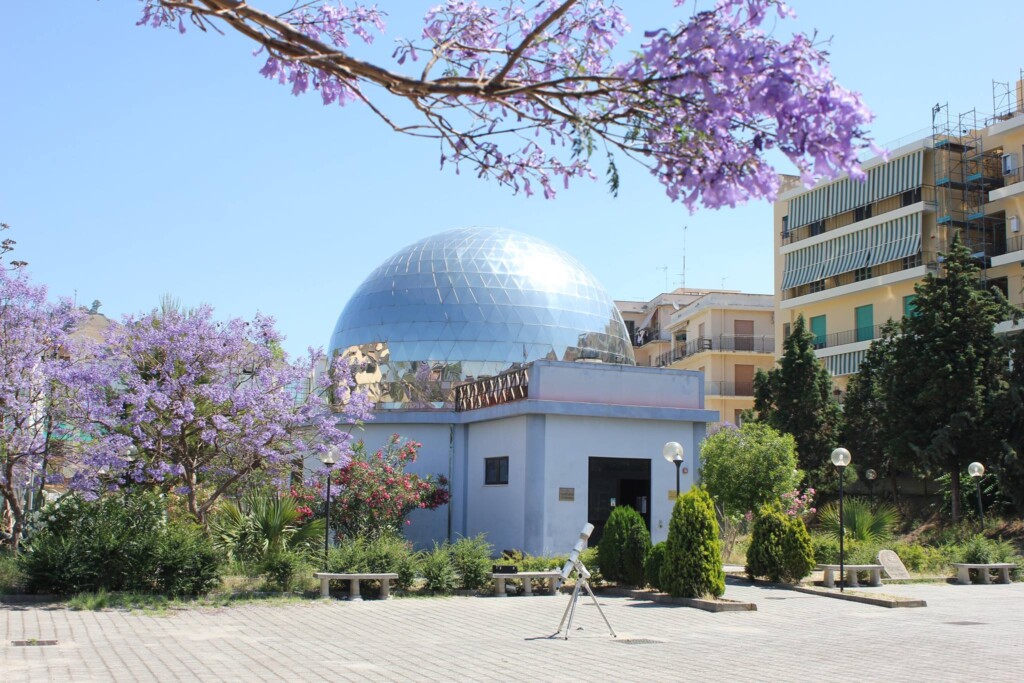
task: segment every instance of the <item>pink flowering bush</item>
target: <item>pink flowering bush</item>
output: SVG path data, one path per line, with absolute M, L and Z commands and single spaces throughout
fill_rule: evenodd
M 448 479 L 442 475 L 422 477 L 405 471 L 406 467 L 415 462 L 421 443 L 403 439 L 397 434 L 393 434 L 382 448 L 372 453 L 367 453 L 362 442 L 357 443 L 351 459 L 333 470 L 331 477 L 332 497 L 330 527 L 340 538 L 376 538 L 386 533 L 400 531 L 412 511 L 418 509 L 435 509 L 449 502 Z M 314 487 L 324 496 L 323 476 L 319 476 Z
M 791 517 L 798 517 L 805 521 L 816 513 L 817 509 L 813 505 L 813 500 L 816 493 L 815 488 L 808 488 L 802 494 L 797 488 L 780 496 L 784 512 Z

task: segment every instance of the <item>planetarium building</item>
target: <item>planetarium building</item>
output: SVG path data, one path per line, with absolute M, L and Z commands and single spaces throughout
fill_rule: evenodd
M 568 551 L 585 522 L 596 524 L 595 541 L 614 506 L 628 504 L 640 511 L 657 541 L 665 538 L 675 492 L 675 466 L 661 458 L 663 444 L 672 440 L 684 445 L 683 490 L 692 485 L 705 424 L 717 420 L 717 413 L 703 409 L 703 381 L 698 372 L 636 367 L 625 326 L 612 300 L 592 275 L 571 256 L 532 236 L 497 228 L 460 228 L 428 237 L 397 252 L 369 274 L 342 310 L 331 337 L 330 353 L 344 355 L 362 365 L 357 378 L 376 403 L 375 419 L 365 425 L 362 437 L 371 447 L 395 432 L 424 444 L 414 468 L 422 474 L 445 474 L 451 483 L 451 503 L 444 509 L 414 512 L 407 534 L 417 545 L 485 533 L 498 550 L 514 548 L 538 555 Z

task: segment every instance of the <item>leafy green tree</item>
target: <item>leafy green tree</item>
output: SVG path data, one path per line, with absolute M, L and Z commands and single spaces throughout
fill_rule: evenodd
M 598 549 L 598 561 L 605 579 L 633 586 L 643 586 L 645 582 L 644 577 L 644 562 L 651 548 L 650 534 L 640 514 L 632 507 L 623 505 L 615 508 L 606 523 Z
M 701 446 L 701 480 L 722 514 L 756 510 L 766 503 L 779 500 L 782 495 L 794 489 L 802 476 L 797 470 L 796 445 L 791 434 L 782 434 L 766 424 L 749 421 L 738 428 L 724 428 L 707 438 Z
M 1001 494 L 1018 514 L 1024 514 L 1024 333 L 1017 333 L 1006 339 L 1005 382 L 993 397 L 989 411 L 993 425 L 1004 435 L 997 459 L 992 469 L 997 478 Z
M 724 573 L 719 532 L 712 501 L 706 490 L 701 487 L 695 487 L 677 499 L 672 515 L 660 577 L 661 589 L 676 597 L 688 597 L 721 596 L 725 589 Z
M 1012 316 L 1014 311 L 999 291 L 978 286 L 979 267 L 972 259 L 970 250 L 956 235 L 944 260 L 941 276 L 930 272 L 915 289 L 914 315 L 902 319 L 900 336 L 895 342 L 893 363 L 888 383 L 886 405 L 890 453 L 905 469 L 919 469 L 928 476 L 950 473 L 953 521 L 960 519 L 960 476 L 966 464 L 981 454 L 998 452 L 1001 440 L 988 415 L 993 397 L 998 393 L 1005 366 L 1005 349 L 994 333 L 995 324 Z
M 796 319 L 790 334 L 784 342 L 782 355 L 777 367 L 766 372 L 759 370 L 754 380 L 755 410 L 760 420 L 778 431 L 794 435 L 799 465 L 807 474 L 809 482 L 815 489 L 830 481 L 832 476 L 827 464 L 828 456 L 838 443 L 842 414 L 838 403 L 832 393 L 832 377 L 814 354 L 813 337 L 801 315 Z

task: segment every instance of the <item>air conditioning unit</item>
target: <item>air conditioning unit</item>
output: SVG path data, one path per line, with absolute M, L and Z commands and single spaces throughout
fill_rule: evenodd
M 1014 215 L 1009 217 L 1009 226 L 1012 233 L 1017 233 L 1020 229 L 1020 222 L 1018 216 Z
M 1017 168 L 1017 155 L 1014 153 L 1007 153 L 1002 155 L 1002 171 L 1003 175 L 1010 175 L 1016 172 Z

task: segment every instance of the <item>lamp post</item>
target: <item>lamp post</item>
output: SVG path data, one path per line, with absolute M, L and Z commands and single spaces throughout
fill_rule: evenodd
M 324 553 L 325 569 L 327 569 L 330 530 L 331 474 L 331 469 L 336 462 L 337 447 L 331 446 L 321 456 L 322 464 L 327 468 L 326 481 L 327 479 L 326 498 Z
M 984 532 L 984 520 L 981 487 L 981 479 L 985 472 L 984 466 L 979 462 L 972 462 L 968 467 L 968 474 L 975 480 L 976 484 L 978 502 L 979 516 L 982 532 Z
M 877 471 L 873 469 L 867 469 L 865 472 L 865 478 L 867 482 L 869 490 L 869 494 L 873 499 L 873 487 L 874 483 L 877 478 Z
M 673 441 L 665 444 L 663 448 L 663 457 L 669 462 L 675 464 L 676 472 L 676 495 L 677 501 L 680 494 L 680 468 L 683 462 L 684 450 L 681 444 Z
M 843 509 L 844 487 L 843 483 L 845 467 L 848 466 L 851 460 L 851 456 L 848 450 L 844 448 L 837 448 L 831 454 L 831 461 L 836 470 L 839 477 L 839 531 L 840 553 L 840 591 L 844 593 L 845 582 L 844 545 L 845 529 L 844 524 Z

